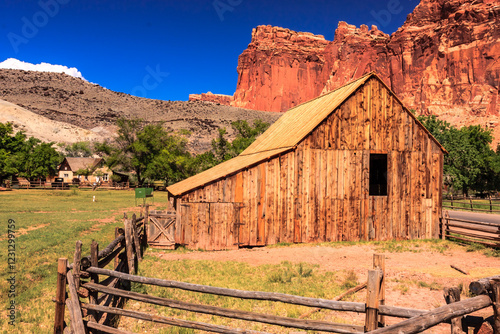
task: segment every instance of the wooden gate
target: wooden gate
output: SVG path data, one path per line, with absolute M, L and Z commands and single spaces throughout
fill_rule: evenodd
M 237 249 L 239 245 L 239 229 L 240 221 L 239 219 L 240 203 L 183 203 L 181 206 L 181 220 L 180 227 L 182 230 L 178 235 L 182 244 L 191 249 L 218 250 Z
M 149 245 L 155 248 L 168 249 L 174 249 L 176 244 L 175 235 L 175 227 L 176 216 L 175 212 L 163 211 L 150 211 L 148 218 L 148 235 L 147 233 L 148 245 Z

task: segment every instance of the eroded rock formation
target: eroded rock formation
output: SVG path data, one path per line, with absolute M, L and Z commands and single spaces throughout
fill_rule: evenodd
M 422 114 L 435 114 L 457 126 L 480 124 L 494 129 L 495 138 L 500 138 L 500 129 L 496 128 L 500 107 L 499 93 L 500 87 L 500 6 L 497 0 L 423 0 L 409 16 L 403 26 L 390 36 L 374 27 L 362 26 L 358 28 L 343 22 L 339 23 L 333 41 L 328 41 L 322 36 L 269 26 L 259 26 L 253 30 L 251 43 L 238 59 L 238 82 L 233 102 L 234 106 L 267 111 L 285 111 L 296 105 L 332 90 L 371 71 L 376 71 L 406 105 Z

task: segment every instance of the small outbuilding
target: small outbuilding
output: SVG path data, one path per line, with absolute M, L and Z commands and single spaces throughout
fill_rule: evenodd
M 327 94 L 290 109 L 239 156 L 167 188 L 173 198 L 177 216 L 172 232 L 175 236 L 175 243 L 195 249 L 217 250 L 282 243 L 301 243 L 331 241 L 388 240 L 438 238 L 442 199 L 443 155 L 446 151 L 375 73 L 370 73 Z

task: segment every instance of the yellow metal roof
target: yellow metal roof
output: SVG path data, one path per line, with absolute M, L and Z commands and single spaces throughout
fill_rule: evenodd
M 368 73 L 362 77 L 331 92 L 299 105 L 289 110 L 274 123 L 270 126 L 268 130 L 256 139 L 245 151 L 240 154 L 244 155 L 262 151 L 294 146 L 296 145 L 319 125 L 334 110 L 371 77 L 372 73 Z
M 288 148 L 283 148 L 269 151 L 259 152 L 254 154 L 240 155 L 234 158 L 224 162 L 207 170 L 168 187 L 166 188 L 171 194 L 176 196 L 226 176 L 259 162 L 294 148 L 290 147 Z
M 298 144 L 326 118 L 361 86 L 372 77 L 376 77 L 388 90 L 392 92 L 375 73 L 371 72 L 354 81 L 326 94 L 301 104 L 287 111 L 245 150 L 238 156 L 201 173 L 166 188 L 172 195 L 177 196 L 243 169 L 264 160 L 294 148 Z M 408 110 L 404 108 L 426 131 L 436 142 L 445 153 L 444 149 Z

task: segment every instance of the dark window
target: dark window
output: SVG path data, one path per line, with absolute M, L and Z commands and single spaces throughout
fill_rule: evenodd
M 370 154 L 370 167 L 369 174 L 370 172 L 369 181 L 369 196 L 387 196 L 387 154 Z

